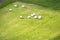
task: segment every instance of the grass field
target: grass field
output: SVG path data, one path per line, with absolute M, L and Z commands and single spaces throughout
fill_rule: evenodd
M 20 2 L 15 2 L 10 4 L 5 7 L 1 9 L 0 10 L 0 40 L 60 40 L 60 14 L 60 10 L 54 10 L 49 8 L 45 8 L 41 6 L 33 4 Z M 42 17 L 42 19 L 40 20 L 32 18 L 30 19 L 26 19 L 28 18 L 26 17 L 32 13 L 36 13 L 37 15 L 41 15 Z M 17 3 L 18 7 L 16 8 L 15 9 L 13 5 L 15 4 L 15 3 Z M 26 5 L 26 8 L 21 8 L 22 3 L 23 4 Z M 12 12 L 8 12 L 10 11 L 7 9 L 11 8 L 14 10 Z M 20 19 L 19 17 L 20 15 L 24 16 L 24 19 Z M 59 35 L 59 38 L 56 37 L 58 37 Z

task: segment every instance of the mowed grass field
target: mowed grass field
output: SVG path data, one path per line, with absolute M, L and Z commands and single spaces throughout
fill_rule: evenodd
M 54 10 L 49 8 L 45 8 L 41 6 L 29 3 L 17 2 L 13 3 L 12 3 L 1 9 L 0 10 L 0 40 L 55 40 L 53 39 L 60 35 L 60 10 Z M 41 20 L 35 19 L 33 17 L 30 19 L 27 18 L 27 16 L 33 14 L 31 13 L 36 13 L 36 15 L 41 15 L 42 17 L 42 19 Z M 11 8 L 14 10 L 12 12 L 8 12 L 10 11 L 7 9 Z M 27 8 L 22 8 L 21 6 L 23 3 L 26 7 Z M 21 14 L 24 18 L 25 19 L 20 19 L 19 17 Z M 19 6 L 16 8 L 12 5 L 16 4 Z M 54 39 L 56 40 L 60 40 L 60 38 L 58 39 Z

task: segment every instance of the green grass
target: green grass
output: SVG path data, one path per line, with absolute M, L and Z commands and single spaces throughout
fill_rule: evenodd
M 5 7 L 1 9 L 0 10 L 0 40 L 51 40 L 49 39 L 53 40 L 51 39 L 54 38 L 60 34 L 60 10 L 54 10 L 46 8 L 43 7 L 38 5 L 32 4 L 32 5 L 28 3 L 18 2 L 14 2 L 18 4 L 18 8 L 14 8 L 13 4 L 15 3 L 10 4 Z M 38 15 L 41 15 L 42 17 L 42 19 L 40 20 L 32 18 L 33 19 L 27 19 L 27 16 L 31 14 L 31 13 L 35 13 L 34 12 Z M 23 4 L 27 5 L 26 6 L 26 8 L 23 8 L 19 7 Z M 8 12 L 10 11 L 7 9 L 11 8 L 14 10 L 12 12 Z M 24 16 L 24 19 L 20 19 L 19 17 L 20 15 Z M 56 38 L 56 40 L 57 40 L 57 39 Z M 59 38 L 59 40 L 60 40 L 60 39 Z

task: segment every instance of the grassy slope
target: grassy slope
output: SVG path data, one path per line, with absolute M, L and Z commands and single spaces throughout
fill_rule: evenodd
M 18 1 L 29 2 L 27 3 L 31 2 L 29 3 L 34 3 L 38 5 L 40 5 L 46 8 L 51 8 L 56 9 L 54 10 L 60 9 L 60 0 L 20 0 Z
M 24 3 L 20 2 L 21 3 L 18 2 L 16 3 L 20 6 L 17 8 L 14 8 L 13 6 L 14 2 L 13 4 L 9 4 L 9 5 L 5 7 L 0 10 L 0 40 L 48 40 L 55 37 L 60 34 L 59 30 L 60 32 L 60 17 L 59 19 L 60 15 L 60 11 L 59 13 L 60 10 L 57 11 L 45 8 L 42 7 L 34 4 L 31 5 L 31 4 Z M 32 19 L 34 18 L 30 19 L 25 18 L 32 13 L 34 12 L 38 15 L 41 15 L 43 17 L 42 20 Z M 22 8 L 20 7 L 23 3 L 24 4 L 28 7 L 25 8 Z M 21 15 L 24 16 L 24 19 L 19 19 L 20 14 Z M 14 10 L 11 12 L 9 12 L 8 9 L 11 8 Z

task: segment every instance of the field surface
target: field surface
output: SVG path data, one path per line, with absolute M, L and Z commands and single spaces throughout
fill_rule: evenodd
M 0 10 L 0 40 L 60 40 L 60 10 L 54 10 L 49 8 L 45 8 L 41 6 L 29 3 L 17 2 L 13 3 L 12 3 L 1 9 Z M 27 16 L 33 14 L 31 13 L 36 13 L 36 15 L 41 15 L 42 17 L 42 19 L 41 20 L 35 19 L 33 17 L 30 19 L 27 18 Z M 22 3 L 23 4 L 27 7 L 23 8 L 21 7 Z M 13 9 L 12 12 L 8 12 L 10 11 L 7 9 L 12 8 Z M 20 14 L 21 15 L 25 18 L 21 19 L 19 18 Z M 19 6 L 16 8 L 12 5 L 16 4 Z M 57 37 L 58 37 L 58 38 L 57 39 Z

